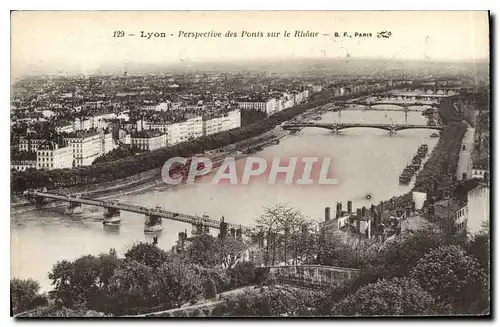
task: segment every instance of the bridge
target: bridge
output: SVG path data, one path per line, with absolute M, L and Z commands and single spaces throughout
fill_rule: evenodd
M 352 107 L 346 106 L 340 107 L 338 111 L 346 110 L 349 111 L 377 111 L 392 112 L 390 111 L 397 112 L 423 112 L 426 110 L 424 109 L 412 109 L 404 108 L 406 109 L 386 108 L 375 108 L 374 109 L 372 105 L 359 104 L 359 106 L 363 106 L 363 108 L 357 107 Z
M 104 216 L 104 222 L 111 222 L 113 218 L 119 217 L 121 211 L 126 211 L 145 215 L 145 232 L 153 231 L 162 229 L 154 226 L 161 226 L 161 219 L 167 219 L 187 223 L 192 225 L 193 229 L 193 234 L 199 234 L 206 233 L 212 228 L 228 231 L 235 236 L 241 236 L 243 233 L 248 234 L 255 230 L 250 227 L 246 227 L 239 224 L 229 223 L 224 222 L 224 219 L 220 220 L 211 219 L 205 215 L 201 217 L 196 215 L 192 215 L 169 211 L 159 207 L 153 208 L 149 208 L 137 205 L 122 203 L 115 200 L 111 201 L 88 199 L 75 196 L 70 196 L 46 192 L 35 191 L 28 195 L 34 199 L 36 203 L 43 204 L 48 199 L 63 201 L 68 202 L 68 208 L 72 210 L 79 207 L 83 204 L 101 207 L 105 209 Z
M 391 111 L 402 111 L 417 112 L 421 112 L 426 110 L 425 108 L 421 109 L 409 109 L 409 107 L 416 106 L 421 106 L 425 105 L 434 107 L 438 104 L 431 102 L 396 102 L 386 101 L 368 102 L 357 101 L 353 102 L 345 102 L 340 104 L 346 107 L 350 105 L 362 106 L 368 108 L 374 108 L 374 106 L 385 105 L 397 106 L 403 108 L 403 110 L 399 109 L 380 109 L 378 110 Z
M 341 130 L 349 128 L 371 128 L 382 129 L 388 131 L 392 134 L 400 130 L 415 129 L 443 130 L 445 128 L 441 126 L 418 125 L 412 124 L 385 124 L 363 123 L 318 123 L 308 122 L 302 123 L 288 123 L 281 126 L 285 130 L 296 130 L 307 127 L 311 127 L 322 128 L 334 131 L 336 133 Z

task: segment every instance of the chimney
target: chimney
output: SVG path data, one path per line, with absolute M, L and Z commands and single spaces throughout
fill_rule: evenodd
M 325 207 L 325 222 L 328 221 L 329 221 L 330 217 L 330 207 Z
M 347 204 L 347 210 L 348 214 L 351 214 L 352 212 L 352 201 L 348 201 Z
M 366 215 L 366 208 L 367 207 L 363 206 L 361 212 L 362 217 L 365 217 Z
M 385 209 L 384 207 L 384 203 L 382 200 L 380 203 L 380 212 L 383 213 L 384 213 Z
M 338 212 L 338 217 L 339 219 L 342 215 L 342 202 L 338 202 L 338 210 L 337 208 Z
M 375 206 L 372 204 L 370 208 L 370 216 L 372 219 L 375 215 Z

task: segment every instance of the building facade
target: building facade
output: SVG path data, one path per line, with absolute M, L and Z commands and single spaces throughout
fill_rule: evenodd
M 114 148 L 114 144 L 111 132 L 99 131 L 94 129 L 87 131 L 78 131 L 69 135 L 69 136 L 65 138 L 72 149 L 72 153 L 75 167 L 86 166 L 91 165 L 96 158 L 109 152 Z
M 59 147 L 55 142 L 48 141 L 41 144 L 36 152 L 37 154 L 37 161 L 36 168 L 46 170 L 69 168 L 73 167 L 73 154 L 71 146 Z
M 167 141 L 167 145 L 173 145 L 182 142 L 189 141 L 203 136 L 203 121 L 202 117 L 195 117 L 182 122 L 166 125 Z
M 150 131 L 144 131 L 131 136 L 131 145 L 145 151 L 152 151 L 158 149 L 163 148 L 167 146 L 167 135 L 163 133 L 159 132 L 155 133 Z
M 21 138 L 19 142 L 18 147 L 19 151 L 36 152 L 38 149 L 39 145 L 45 142 L 47 140 L 43 139 L 25 138 Z
M 230 112 L 219 117 L 215 117 L 210 119 L 203 119 L 203 135 L 210 135 L 224 131 L 240 127 L 241 125 L 241 113 L 239 109 Z

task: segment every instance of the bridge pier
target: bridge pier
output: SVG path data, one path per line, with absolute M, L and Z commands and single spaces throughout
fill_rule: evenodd
M 121 211 L 117 208 L 111 207 L 106 207 L 103 216 L 103 224 L 106 225 L 117 225 L 121 223 L 120 212 Z
M 395 128 L 391 128 L 389 132 L 391 136 L 396 135 L 397 132 Z
M 146 214 L 145 217 L 144 228 L 144 232 L 147 233 L 154 232 L 158 232 L 163 230 L 162 223 L 162 218 L 163 217 L 152 214 Z
M 78 214 L 82 213 L 82 209 L 81 204 L 80 202 L 70 202 L 72 201 L 68 202 L 68 205 L 65 211 L 65 213 L 70 215 L 73 214 Z
M 209 234 L 210 230 L 209 226 L 207 226 L 202 223 L 195 223 L 197 224 L 192 224 L 192 229 L 191 234 L 194 236 L 200 236 L 205 234 Z

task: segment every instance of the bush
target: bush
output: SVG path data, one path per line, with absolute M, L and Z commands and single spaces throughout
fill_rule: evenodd
M 269 268 L 263 267 L 257 267 L 254 269 L 255 275 L 255 284 L 259 285 L 260 284 L 265 283 L 269 278 Z
M 46 303 L 46 299 L 38 294 L 40 287 L 39 283 L 31 279 L 22 280 L 24 279 L 13 278 L 10 282 L 11 296 L 12 310 L 14 314 L 15 314 L 35 308 L 37 306 L 42 305 Z
M 253 263 L 249 262 L 239 262 L 234 268 L 228 269 L 228 274 L 231 280 L 231 285 L 233 289 L 236 288 L 254 284 L 256 275 L 255 274 L 255 269 Z
M 426 315 L 433 314 L 434 301 L 430 294 L 428 293 L 414 280 L 406 278 L 395 278 L 388 280 L 382 280 L 362 287 L 353 294 L 349 295 L 332 307 L 332 315 L 342 315 L 348 316 L 352 315 L 361 316 L 387 316 L 416 315 Z
M 202 312 L 198 309 L 196 309 L 190 313 L 189 316 L 192 317 L 198 317 L 202 315 Z
M 225 315 L 228 311 L 228 307 L 226 303 L 220 303 L 215 306 L 212 311 L 211 316 L 216 317 L 221 317 Z
M 486 287 L 486 276 L 478 261 L 474 258 L 466 254 L 464 250 L 457 246 L 445 246 L 430 251 L 421 258 L 411 272 L 411 276 L 439 302 L 452 305 L 457 312 L 461 313 L 468 308 L 469 304 L 477 299 L 481 290 Z
M 490 271 L 490 260 L 491 262 L 490 253 L 490 237 L 489 233 L 483 232 L 476 234 L 471 238 L 467 244 L 466 249 L 467 253 L 471 255 L 477 259 L 482 268 L 486 271 Z
M 217 295 L 217 290 L 214 281 L 211 279 L 207 279 L 204 286 L 204 294 L 206 299 L 215 299 Z
M 253 290 L 247 290 L 240 294 L 233 296 L 226 300 L 227 307 L 226 314 L 230 316 L 254 316 L 259 317 L 270 316 L 274 317 L 297 316 L 312 316 L 314 312 L 314 300 L 317 296 L 315 292 L 290 288 L 291 289 L 264 289 L 260 292 Z

